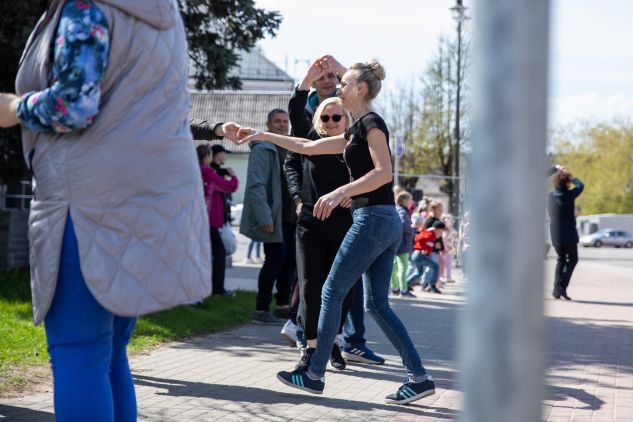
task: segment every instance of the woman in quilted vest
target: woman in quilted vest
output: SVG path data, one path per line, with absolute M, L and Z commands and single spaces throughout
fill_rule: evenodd
M 0 94 L 0 127 L 22 124 L 23 152 L 34 175 L 34 197 L 31 203 L 29 231 L 34 324 L 44 321 L 54 378 L 55 413 L 57 421 L 135 421 L 137 401 L 125 351 L 138 315 L 197 301 L 210 294 L 210 246 L 208 217 L 188 119 L 189 97 L 187 90 L 187 47 L 183 23 L 173 0 L 49 0 L 48 8 L 26 44 L 16 81 L 16 94 Z

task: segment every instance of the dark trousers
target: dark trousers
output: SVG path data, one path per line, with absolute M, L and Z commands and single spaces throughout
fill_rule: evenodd
M 225 293 L 224 285 L 225 277 L 226 254 L 223 242 L 220 235 L 218 228 L 211 227 L 210 231 L 212 252 L 212 294 L 217 295 L 221 295 Z
M 292 288 L 292 297 L 290 302 L 290 306 L 288 314 L 288 318 L 295 324 L 297 324 L 297 318 L 300 302 L 300 287 L 298 283 L 294 283 L 294 285 Z
M 554 292 L 558 294 L 565 293 L 569 284 L 574 269 L 578 261 L 578 257 L 577 244 L 568 244 L 564 245 L 560 245 L 554 246 L 556 252 L 558 256 L 555 273 Z
M 277 306 L 281 306 L 288 305 L 290 300 L 291 285 L 296 277 L 295 244 L 295 225 L 290 223 L 284 223 L 283 228 L 284 242 L 280 243 L 264 243 L 264 247 L 265 259 L 259 274 L 258 281 L 258 291 L 256 299 L 256 309 L 259 311 L 269 311 L 273 296 L 273 289 L 276 283 L 277 292 L 275 298 Z
M 312 340 L 317 338 L 317 330 L 321 305 L 321 299 L 322 289 L 347 230 L 343 230 L 330 226 L 325 226 L 328 221 L 320 222 L 313 218 L 302 215 L 297 226 L 297 267 L 301 298 L 300 316 L 306 339 Z M 347 295 L 343 303 L 339 332 L 340 333 L 351 305 L 353 289 Z

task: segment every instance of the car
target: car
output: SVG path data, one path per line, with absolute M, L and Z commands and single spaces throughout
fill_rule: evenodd
M 584 235 L 580 237 L 580 244 L 586 247 L 590 246 L 594 247 L 609 246 L 631 248 L 633 247 L 633 233 L 624 230 L 612 229 L 602 229 L 588 235 Z

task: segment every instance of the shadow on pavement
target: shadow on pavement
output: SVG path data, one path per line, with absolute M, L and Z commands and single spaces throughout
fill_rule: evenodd
M 568 398 L 572 397 L 583 403 L 584 407 L 576 407 L 576 409 L 587 409 L 596 410 L 600 409 L 605 402 L 594 395 L 589 393 L 585 390 L 559 386 L 547 386 L 546 391 L 546 395 L 547 399 L 557 401 L 564 401 Z
M 22 421 L 27 422 L 55 422 L 55 416 L 51 413 L 24 408 L 15 406 L 11 406 L 0 404 L 0 420 L 14 421 L 18 422 Z
M 586 409 L 598 410 L 605 402 L 596 396 L 584 390 L 583 387 L 595 386 L 597 382 L 592 379 L 583 379 L 568 375 L 567 368 L 572 367 L 594 367 L 599 371 L 604 371 L 606 366 L 614 374 L 633 373 L 633 361 L 630 355 L 630 346 L 633 342 L 633 329 L 625 321 L 592 319 L 588 320 L 576 320 L 559 317 L 546 317 L 550 335 L 550 340 L 548 356 L 549 384 L 546 389 L 546 400 L 564 401 L 568 398 L 574 398 L 584 404 Z M 556 384 L 579 385 L 579 388 L 564 387 Z M 606 301 L 605 305 L 616 305 L 618 304 Z M 558 369 L 563 371 L 562 375 L 556 373 Z M 591 376 L 596 374 L 585 374 L 582 376 Z M 597 303 L 595 302 L 581 302 L 585 303 Z
M 581 304 L 600 305 L 612 306 L 616 306 L 633 307 L 633 303 L 629 302 L 628 303 L 618 302 L 607 302 L 597 301 L 577 300 L 573 300 L 573 302 Z
M 423 416 L 439 419 L 455 420 L 457 416 L 456 410 L 439 407 L 432 407 L 416 404 L 406 406 L 384 405 L 368 402 L 353 401 L 320 396 L 313 396 L 305 394 L 295 394 L 283 392 L 277 392 L 262 388 L 231 385 L 213 384 L 165 379 L 141 375 L 134 375 L 135 385 L 145 386 L 167 390 L 167 392 L 157 392 L 156 395 L 202 398 L 246 402 L 265 405 L 249 411 L 255 417 L 261 417 L 262 413 L 266 414 L 269 406 L 273 405 L 284 405 L 303 404 L 310 400 L 316 405 L 322 406 L 332 409 L 366 411 L 370 409 L 374 411 L 391 411 L 418 417 Z M 323 414 L 317 413 L 315 417 L 319 417 Z

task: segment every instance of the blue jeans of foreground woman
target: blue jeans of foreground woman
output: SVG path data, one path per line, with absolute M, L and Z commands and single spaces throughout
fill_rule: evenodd
M 401 242 L 402 224 L 393 205 L 380 205 L 360 208 L 353 211 L 353 224 L 344 238 L 322 290 L 322 303 L 317 332 L 317 349 L 311 360 L 308 372 L 311 377 L 323 377 L 339 326 L 343 299 L 361 275 L 363 279 L 365 309 L 373 318 L 400 355 L 410 378 L 416 381 L 422 381 L 426 376 L 426 371 L 404 325 L 389 306 L 388 297 L 393 262 L 396 251 Z
M 126 349 L 137 319 L 115 316 L 100 305 L 88 290 L 80 268 L 77 241 L 70 216 L 67 220 L 63 240 L 58 280 L 52 304 L 45 320 L 45 327 L 54 380 L 54 400 L 56 420 L 60 422 L 75 421 L 108 422 L 127 422 L 136 420 L 136 401 L 134 387 L 126 354 Z

